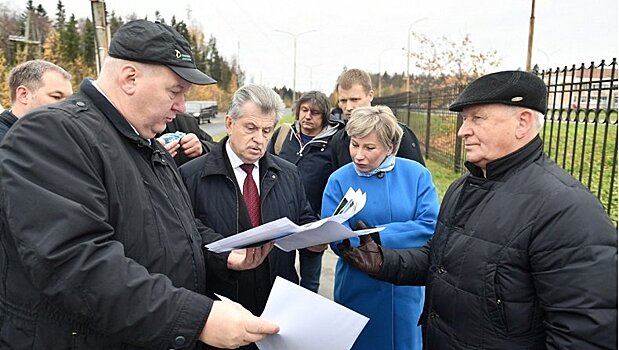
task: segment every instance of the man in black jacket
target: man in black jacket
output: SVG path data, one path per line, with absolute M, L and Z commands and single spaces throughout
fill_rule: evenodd
M 199 341 L 220 347 L 233 348 L 256 341 L 278 330 L 276 325 L 260 320 L 236 303 L 212 300 L 206 296 L 206 267 L 202 246 L 222 237 L 195 221 L 188 195 L 170 155 L 154 138 L 177 113 L 184 111 L 184 94 L 192 84 L 209 84 L 215 82 L 196 68 L 189 43 L 171 27 L 138 19 L 123 25 L 113 37 L 99 77 L 96 81 L 84 80 L 78 93 L 58 104 L 35 110 L 11 128 L 0 148 L 0 218 L 4 224 L 0 237 L 0 348 L 25 349 L 176 349 L 201 348 Z M 262 261 L 263 249 L 251 248 L 227 257 L 231 268 L 252 268 Z
M 285 217 L 300 225 L 317 220 L 305 195 L 302 181 L 296 166 L 267 152 L 267 146 L 274 128 L 285 108 L 281 99 L 273 90 L 266 87 L 249 84 L 236 91 L 224 121 L 228 135 L 207 154 L 190 161 L 180 168 L 181 175 L 188 189 L 195 215 L 205 225 L 226 236 L 231 236 L 261 224 L 266 223 Z M 274 247 L 265 261 L 254 269 L 245 271 L 232 271 L 227 263 L 226 254 L 207 253 L 207 291 L 219 294 L 238 302 L 256 315 L 261 315 L 276 276 L 280 276 L 298 284 L 298 278 L 295 268 L 295 252 L 286 252 Z M 245 349 L 257 349 L 253 344 Z M 325 249 L 324 245 L 314 249 Z
M 448 190 L 441 206 L 436 230 L 431 241 L 420 249 L 394 250 L 382 248 L 367 236 L 359 248 L 342 247 L 346 260 L 376 278 L 398 284 L 426 286 L 426 298 L 420 322 L 423 328 L 424 349 L 617 349 L 617 231 L 598 200 L 579 182 L 546 157 L 538 134 L 547 108 L 547 90 L 543 81 L 533 74 L 519 71 L 505 71 L 484 76 L 471 83 L 451 106 L 449 110 L 461 112 L 463 123 L 457 135 L 463 139 L 467 155 L 466 165 L 470 173 L 455 181 Z
M 357 69 L 349 69 L 341 74 L 337 79 L 336 88 L 338 96 L 338 104 L 343 113 L 342 116 L 344 122 L 348 121 L 354 109 L 358 107 L 367 107 L 371 106 L 374 92 L 371 85 L 371 78 L 367 72 Z M 396 156 L 414 160 L 425 165 L 417 137 L 409 127 L 402 123 L 398 123 L 403 130 L 403 135 L 401 143 Z M 332 161 L 333 169 L 336 170 L 342 166 L 352 161 L 349 150 L 350 138 L 344 129 L 342 129 L 332 137 L 332 141 L 333 145 L 332 149 Z
M 204 154 L 208 153 L 213 146 L 213 138 L 205 131 L 201 129 L 197 120 L 192 116 L 186 113 L 179 112 L 173 120 L 167 123 L 165 130 L 158 135 L 159 136 L 167 133 L 182 132 L 186 134 L 179 139 L 166 143 L 163 139 L 159 138 L 158 139 L 173 157 L 177 165 L 180 166 L 192 159 Z
M 60 101 L 71 95 L 73 91 L 71 84 L 71 75 L 62 68 L 50 62 L 42 60 L 32 60 L 20 64 L 14 67 L 9 74 L 9 89 L 11 101 L 11 108 L 0 113 L 0 142 L 7 132 L 17 120 L 36 108 L 40 107 Z

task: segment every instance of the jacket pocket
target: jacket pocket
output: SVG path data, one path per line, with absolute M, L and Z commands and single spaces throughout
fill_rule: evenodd
M 493 325 L 494 325 L 506 335 L 509 331 L 505 317 L 504 302 L 503 297 L 496 283 L 497 264 L 492 263 L 488 263 L 486 267 L 485 281 L 484 285 L 485 293 L 484 292 L 486 311 L 488 316 Z

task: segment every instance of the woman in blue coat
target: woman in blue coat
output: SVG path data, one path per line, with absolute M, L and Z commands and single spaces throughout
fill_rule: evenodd
M 362 210 L 345 223 L 354 228 L 360 220 L 369 227 L 385 227 L 378 235 L 381 245 L 390 248 L 409 248 L 422 246 L 431 236 L 434 231 L 439 207 L 437 193 L 428 170 L 415 161 L 395 157 L 403 133 L 390 109 L 384 106 L 356 108 L 345 129 L 351 138 L 349 149 L 353 162 L 342 167 L 330 176 L 323 196 L 322 217 L 331 216 L 349 187 L 360 189 L 367 194 L 367 202 Z M 334 295 L 335 301 L 370 318 L 368 323 L 355 343 L 352 349 L 421 349 L 421 329 L 417 325 L 424 301 L 424 287 L 400 286 L 376 280 L 348 264 L 341 257 L 336 264 Z M 353 238 L 350 243 L 354 246 L 359 246 L 359 238 Z M 338 254 L 337 241 L 330 246 Z

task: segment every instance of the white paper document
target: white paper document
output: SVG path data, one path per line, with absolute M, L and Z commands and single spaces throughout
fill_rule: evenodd
M 275 245 L 286 252 L 315 245 L 322 244 L 375 232 L 382 231 L 382 227 L 363 230 L 353 231 L 342 224 L 362 209 L 366 201 L 366 194 L 359 190 L 355 191 L 350 188 L 338 206 L 334 215 L 305 225 L 299 226 L 285 217 L 206 245 L 207 249 L 216 253 L 225 252 L 275 240 Z
M 283 349 L 306 350 L 324 349 L 335 350 L 349 350 L 369 320 L 368 318 L 334 302 L 277 276 L 265 308 L 260 318 L 278 324 L 281 330 L 278 334 L 269 336 L 256 344 L 260 350 L 279 350 Z

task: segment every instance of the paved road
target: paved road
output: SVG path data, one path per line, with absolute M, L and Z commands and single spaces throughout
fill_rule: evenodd
M 329 247 L 325 252 L 323 256 L 321 277 L 319 290 L 319 294 L 333 301 L 333 289 L 334 275 L 336 262 L 338 258 Z
M 214 137 L 219 136 L 225 135 L 226 131 L 225 130 L 224 122 L 225 112 L 219 112 L 216 118 L 211 119 L 211 123 L 204 123 L 199 126 L 210 135 Z M 284 116 L 292 114 L 291 109 L 286 109 Z
M 204 123 L 200 125 L 200 128 L 207 132 L 207 133 L 213 137 L 222 135 L 226 132 L 224 124 L 224 119 L 225 113 L 219 111 L 216 118 L 211 119 L 211 123 Z

